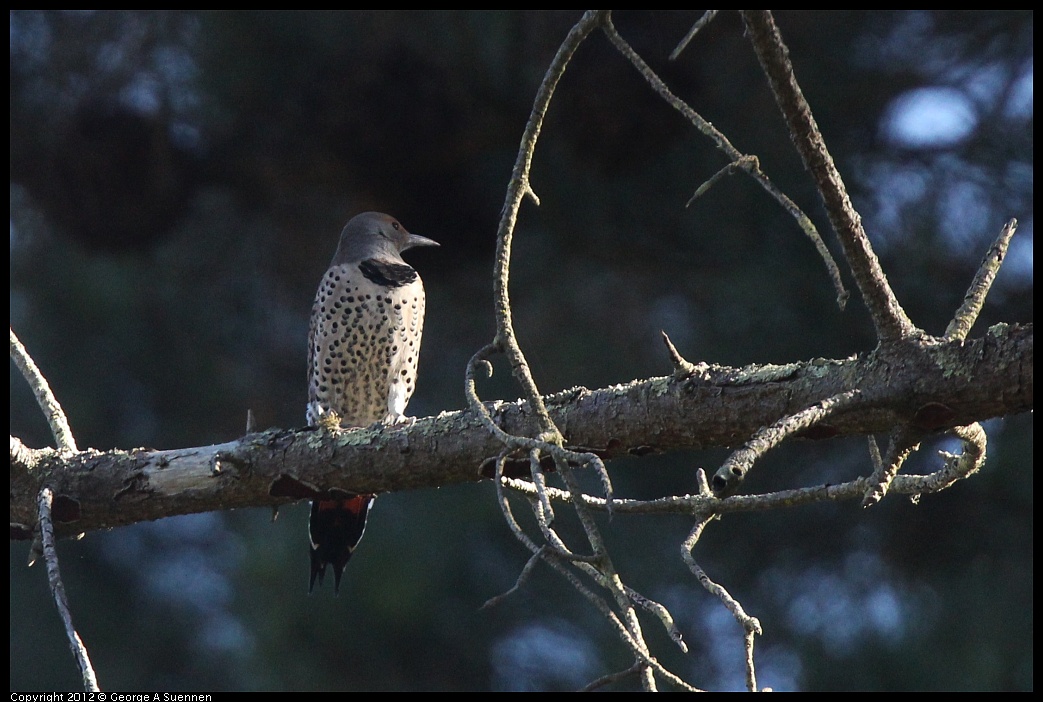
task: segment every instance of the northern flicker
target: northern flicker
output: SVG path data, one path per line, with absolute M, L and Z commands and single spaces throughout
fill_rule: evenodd
M 329 422 L 336 415 L 342 428 L 363 427 L 378 423 L 391 426 L 410 422 L 403 414 L 414 390 L 425 308 L 425 294 L 420 276 L 401 257 L 402 252 L 416 246 L 438 246 L 436 241 L 408 232 L 397 220 L 387 214 L 368 212 L 353 217 L 342 230 L 336 253 L 319 286 L 311 313 L 308 361 L 309 397 L 306 414 L 309 425 Z M 327 564 L 333 565 L 337 593 L 342 574 L 363 534 L 374 495 L 330 496 L 313 500 L 310 519 L 311 571 L 309 593 L 317 580 L 323 581 Z

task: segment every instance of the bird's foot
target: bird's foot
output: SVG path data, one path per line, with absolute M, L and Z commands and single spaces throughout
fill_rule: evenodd
M 374 424 L 374 428 L 407 428 L 415 424 L 417 418 L 407 416 L 400 414 L 389 414 L 381 420 Z
M 335 432 L 341 430 L 341 416 L 334 410 L 330 409 L 323 412 L 318 416 L 316 423 L 317 426 L 330 432 Z

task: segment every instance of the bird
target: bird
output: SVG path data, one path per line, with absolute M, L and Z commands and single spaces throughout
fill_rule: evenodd
M 364 212 L 353 217 L 343 228 L 334 258 L 320 282 L 312 308 L 309 331 L 307 423 L 338 429 L 374 426 L 397 427 L 415 422 L 404 414 L 415 387 L 425 310 L 425 290 L 417 271 L 404 261 L 401 254 L 412 247 L 439 246 L 437 241 L 408 232 L 398 220 L 382 212 Z M 317 497 L 312 503 L 309 524 L 311 567 L 309 594 L 318 580 L 321 586 L 328 564 L 334 569 L 334 592 L 338 594 L 343 571 L 362 537 L 376 495 L 337 492 Z

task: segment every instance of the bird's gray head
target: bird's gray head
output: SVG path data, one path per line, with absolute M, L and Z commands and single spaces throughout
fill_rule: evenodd
M 438 242 L 409 232 L 392 216 L 377 212 L 366 212 L 353 217 L 342 230 L 337 251 L 331 265 L 354 263 L 373 258 L 402 262 L 401 253 L 410 248 L 420 246 L 439 246 Z

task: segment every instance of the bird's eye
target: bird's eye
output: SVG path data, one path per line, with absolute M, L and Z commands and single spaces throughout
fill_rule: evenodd
M 401 227 L 400 223 L 396 221 L 392 221 L 392 227 L 398 231 Z

